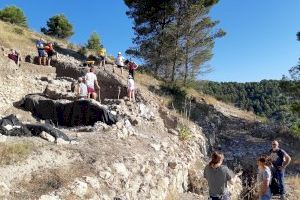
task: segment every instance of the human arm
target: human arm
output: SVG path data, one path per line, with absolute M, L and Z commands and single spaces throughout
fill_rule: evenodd
M 279 170 L 281 170 L 287 167 L 291 161 L 291 157 L 284 151 L 283 150 L 284 155 L 283 159 L 284 157 L 284 161 L 282 165 L 283 166 L 278 167 Z
M 97 76 L 95 74 L 94 78 L 95 76 L 94 81 L 94 83 L 97 89 L 100 89 L 100 87 L 97 80 Z

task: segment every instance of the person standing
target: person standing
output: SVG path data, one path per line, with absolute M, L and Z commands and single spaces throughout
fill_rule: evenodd
M 53 55 L 57 54 L 56 53 L 53 47 L 53 43 L 51 42 L 47 43 L 45 46 L 45 50 L 48 56 L 47 60 L 47 64 L 49 67 L 53 56 Z
M 127 89 L 129 101 L 131 101 L 135 102 L 135 84 L 133 79 L 131 75 L 129 75 L 128 78 L 128 85 Z
M 135 62 L 127 60 L 123 63 L 128 67 L 129 76 L 130 74 L 134 80 L 134 72 L 138 67 L 138 66 Z
M 95 101 L 97 98 L 97 94 L 95 90 L 95 84 L 98 90 L 99 88 L 100 90 L 100 87 L 98 83 L 96 74 L 95 73 L 95 68 L 93 65 L 90 69 L 90 73 L 89 71 L 85 76 L 85 79 L 87 87 L 88 94 L 88 98 L 93 98 Z
M 125 58 L 122 56 L 121 52 L 118 52 L 118 54 L 116 60 L 116 64 L 119 69 L 120 67 L 121 73 L 122 75 L 123 71 Z
M 45 43 L 43 39 L 41 37 L 38 41 L 37 39 L 36 45 L 38 52 L 38 64 L 41 65 L 46 65 L 46 53 L 44 47 L 45 47 Z
M 100 48 L 99 53 L 98 51 L 99 61 L 100 61 L 99 65 L 104 67 L 104 71 L 105 69 L 106 62 L 105 64 L 106 60 L 106 49 L 104 48 Z
M 213 152 L 211 158 L 211 160 L 204 170 L 204 178 L 207 180 L 209 188 L 209 195 L 211 200 L 230 200 L 230 194 L 227 187 L 227 182 L 230 181 L 234 180 L 236 177 L 232 171 L 226 166 L 222 165 L 224 158 L 224 154 L 220 152 Z
M 257 178 L 258 188 L 258 194 L 259 200 L 270 200 L 272 197 L 271 191 L 269 185 L 270 187 L 271 180 L 272 174 L 271 176 L 271 171 L 269 167 L 271 165 L 271 161 L 269 157 L 265 155 L 263 156 L 262 156 L 257 160 L 258 170 Z
M 279 148 L 279 143 L 277 140 L 273 140 L 275 141 L 272 141 L 272 148 L 270 151 L 270 155 L 272 162 L 273 167 L 272 168 L 272 174 L 274 178 L 278 180 L 279 192 L 281 200 L 284 200 L 285 198 L 285 185 L 284 181 L 285 169 L 289 164 L 291 162 L 291 158 L 283 149 Z
M 78 87 L 76 93 L 79 99 L 87 99 L 88 95 L 88 90 L 86 84 L 85 84 L 83 79 L 84 78 L 80 77 L 78 79 Z

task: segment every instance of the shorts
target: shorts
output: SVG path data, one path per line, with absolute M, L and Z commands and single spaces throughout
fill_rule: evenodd
M 128 89 L 128 91 L 132 91 L 136 88 L 132 87 L 128 87 L 127 91 Z
M 41 57 L 46 57 L 46 53 L 45 50 L 41 49 L 39 49 L 38 52 L 38 56 Z
M 54 54 L 54 52 L 52 51 L 48 51 L 50 52 L 47 52 L 49 58 L 51 58 Z
M 117 65 L 118 68 L 123 68 L 125 66 Z
M 92 87 L 87 86 L 89 87 L 87 87 L 88 93 L 94 93 L 95 91 L 96 90 Z

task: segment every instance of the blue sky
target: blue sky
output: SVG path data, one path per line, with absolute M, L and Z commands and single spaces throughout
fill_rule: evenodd
M 263 79 L 280 79 L 283 74 L 287 74 L 288 69 L 296 64 L 300 53 L 300 42 L 296 42 L 296 32 L 300 30 L 300 0 L 294 0 L 284 1 L 280 0 L 220 0 L 219 4 L 213 8 L 211 16 L 222 23 L 218 26 L 224 29 L 228 33 L 225 37 L 217 40 L 214 50 L 214 57 L 209 63 L 214 69 L 214 71 L 198 78 L 219 81 L 236 81 L 240 82 L 253 81 L 259 81 Z M 39 31 L 41 27 L 45 26 L 47 21 L 51 16 L 62 13 L 66 15 L 69 20 L 74 26 L 75 35 L 71 39 L 71 41 L 83 45 L 94 30 L 101 36 L 102 42 L 107 49 L 109 54 L 116 55 L 118 51 L 124 52 L 128 47 L 132 45 L 131 41 L 134 36 L 132 29 L 132 21 L 125 16 L 126 8 L 122 0 L 90 0 L 86 1 L 80 0 L 73 1 L 67 0 L 54 0 L 41 2 L 34 0 L 0 0 L 0 7 L 1 9 L 7 5 L 15 5 L 23 9 L 28 19 L 29 26 L 34 30 Z

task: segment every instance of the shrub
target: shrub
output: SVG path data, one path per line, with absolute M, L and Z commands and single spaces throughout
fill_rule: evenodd
M 183 141 L 184 141 L 188 140 L 191 136 L 191 134 L 190 130 L 187 125 L 180 125 L 179 130 L 179 139 Z
M 0 18 L 3 22 L 4 21 L 14 24 L 25 27 L 28 27 L 27 22 L 27 20 L 22 10 L 19 8 L 15 6 L 7 6 L 7 7 L 0 11 Z
M 86 47 L 87 48 L 91 50 L 95 50 L 96 52 L 99 51 L 99 50 L 102 46 L 100 40 L 100 36 L 95 32 L 93 32 L 88 40 Z
M 59 38 L 64 39 L 68 38 L 74 34 L 72 25 L 68 20 L 63 14 L 62 14 L 51 17 L 47 22 L 47 24 L 48 28 L 43 27 L 42 29 L 41 27 L 41 32 L 42 32 L 47 35 L 53 36 Z
M 88 52 L 87 48 L 85 47 L 81 47 L 78 51 L 78 53 L 84 56 L 86 56 Z

